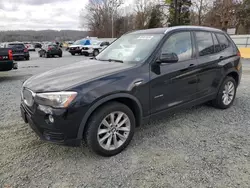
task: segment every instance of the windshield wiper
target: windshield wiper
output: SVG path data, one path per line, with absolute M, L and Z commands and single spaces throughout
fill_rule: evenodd
M 122 60 L 110 59 L 106 60 L 99 60 L 102 61 L 106 61 L 113 62 L 111 61 L 115 62 L 124 63 Z

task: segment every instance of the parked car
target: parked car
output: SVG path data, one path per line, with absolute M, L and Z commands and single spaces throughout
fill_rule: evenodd
M 62 57 L 63 52 L 62 51 L 60 47 L 56 44 L 47 44 L 43 46 L 42 47 L 38 52 L 40 58 L 41 57 L 45 57 L 47 58 L 57 56 Z
M 29 51 L 36 51 L 35 48 L 35 46 L 31 43 L 24 43 L 26 47 L 28 50 Z
M 81 54 L 82 49 L 85 44 L 86 40 L 85 39 L 81 40 L 77 40 L 77 41 L 73 43 L 74 44 L 69 46 L 69 50 L 68 50 L 71 55 L 80 54 Z
M 37 48 L 41 48 L 42 46 L 42 44 L 40 43 L 34 43 L 34 47 Z
M 80 145 L 83 138 L 90 149 L 103 156 L 110 156 L 118 154 L 128 145 L 132 138 L 136 127 L 147 122 L 152 118 L 164 116 L 167 112 L 211 101 L 214 106 L 221 109 L 226 109 L 233 105 L 236 94 L 237 88 L 241 81 L 242 69 L 241 59 L 239 51 L 234 43 L 226 33 L 220 30 L 206 27 L 183 26 L 134 31 L 124 35 L 118 39 L 94 58 L 46 72 L 28 79 L 22 86 L 21 111 L 23 118 L 43 140 L 68 145 Z M 124 43 L 129 44 L 134 48 L 130 55 L 122 56 L 116 59 L 111 59 L 113 52 L 120 48 L 123 54 L 121 47 Z
M 91 41 L 91 45 L 84 45 L 82 48 L 81 54 L 82 54 L 86 56 L 87 56 L 91 55 L 96 56 L 104 49 L 111 44 L 108 43 L 110 42 L 102 41 Z
M 6 48 L 10 48 L 12 49 L 13 57 L 14 60 L 22 59 L 24 60 L 28 60 L 30 59 L 30 55 L 28 50 L 25 46 L 24 43 L 16 42 L 12 42 L 14 43 L 5 43 L 4 47 Z
M 0 71 L 9 71 L 13 69 L 17 69 L 18 68 L 17 64 L 18 63 L 13 60 L 13 58 L 12 49 L 10 48 L 0 48 Z

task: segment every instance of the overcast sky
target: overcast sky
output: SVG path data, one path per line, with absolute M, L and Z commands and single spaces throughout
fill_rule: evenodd
M 0 0 L 0 30 L 23 30 L 30 29 L 35 30 L 50 29 L 63 30 L 61 29 L 80 30 L 80 23 L 79 18 L 80 12 L 84 7 L 89 0 L 5 0 L 7 1 Z

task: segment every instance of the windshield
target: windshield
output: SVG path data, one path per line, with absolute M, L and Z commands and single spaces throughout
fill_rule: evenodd
M 84 45 L 85 41 L 86 40 L 78 40 L 74 42 L 73 45 Z
M 101 44 L 101 41 L 91 41 L 92 46 L 93 45 L 97 45 Z
M 161 34 L 128 34 L 121 37 L 113 43 L 108 47 L 101 53 L 96 57 L 97 60 L 106 61 L 110 60 L 111 59 L 116 60 L 127 63 L 136 63 L 141 62 L 147 58 L 148 58 L 151 53 L 152 53 L 156 46 L 163 37 L 165 35 Z

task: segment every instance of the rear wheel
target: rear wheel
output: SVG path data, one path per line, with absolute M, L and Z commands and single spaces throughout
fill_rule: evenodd
M 213 100 L 212 103 L 214 107 L 222 109 L 226 109 L 230 107 L 233 103 L 236 95 L 237 87 L 236 81 L 231 77 L 226 77 L 226 79 L 225 79 L 220 87 L 219 91 L 217 95 L 216 99 Z
M 76 53 L 72 53 L 70 54 L 74 56 L 75 54 Z
M 59 54 L 59 57 L 62 57 L 62 54 Z
M 88 123 L 84 136 L 86 142 L 89 148 L 96 153 L 103 156 L 112 156 L 117 154 L 124 150 L 131 141 L 134 134 L 135 126 L 135 118 L 133 113 L 130 108 L 123 104 L 116 102 L 112 102 L 102 107 L 95 112 L 91 117 Z
M 51 56 L 47 53 L 45 53 L 45 57 L 48 58 Z
M 26 57 L 25 59 L 28 60 L 30 60 L 30 57 Z

